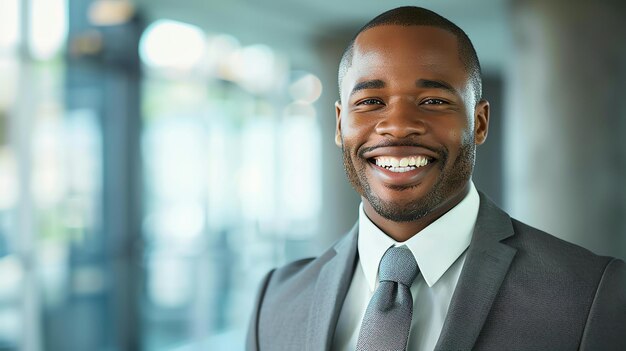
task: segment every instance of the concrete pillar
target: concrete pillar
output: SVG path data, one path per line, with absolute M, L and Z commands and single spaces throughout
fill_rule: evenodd
M 505 154 L 506 206 L 515 217 L 564 239 L 583 246 L 599 254 L 607 254 L 626 258 L 626 125 L 626 3 L 620 0 L 578 1 L 554 0 L 523 0 L 514 2 L 511 12 L 515 52 L 508 73 L 508 108 L 505 139 L 506 149 Z

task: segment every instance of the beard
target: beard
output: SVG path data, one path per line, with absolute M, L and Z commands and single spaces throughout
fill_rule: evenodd
M 353 159 L 350 153 L 342 144 L 343 165 L 348 179 L 355 190 L 368 201 L 374 210 L 383 217 L 394 222 L 407 222 L 421 219 L 435 210 L 462 189 L 470 179 L 474 165 L 476 148 L 473 136 L 463 140 L 458 156 L 449 168 L 444 167 L 449 163 L 449 151 L 444 148 L 437 150 L 431 149 L 439 155 L 436 166 L 440 169 L 438 178 L 433 186 L 423 197 L 414 199 L 407 202 L 391 201 L 386 201 L 382 199 L 373 192 L 366 175 L 367 160 L 355 155 Z M 410 186 L 398 186 L 384 185 L 390 189 L 400 191 L 419 186 L 419 184 Z M 424 146 L 413 143 L 394 144 L 396 146 Z M 358 155 L 364 154 L 362 150 Z

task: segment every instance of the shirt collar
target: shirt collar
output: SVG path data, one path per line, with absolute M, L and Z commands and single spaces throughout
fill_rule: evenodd
M 374 291 L 377 281 L 378 268 L 383 255 L 389 247 L 406 245 L 412 252 L 415 257 L 421 272 L 428 286 L 432 287 L 469 246 L 478 212 L 480 199 L 474 184 L 470 181 L 470 190 L 464 199 L 453 208 L 428 226 L 405 242 L 397 242 L 388 236 L 373 223 L 365 214 L 362 202 L 359 208 L 359 227 L 358 244 L 359 259 L 363 268 L 370 290 Z

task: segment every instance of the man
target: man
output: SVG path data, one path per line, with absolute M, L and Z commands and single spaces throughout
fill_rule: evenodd
M 358 223 L 344 238 L 318 258 L 298 261 L 270 272 L 263 280 L 250 326 L 247 345 L 248 350 L 588 350 L 626 350 L 626 267 L 623 261 L 596 255 L 512 219 L 475 188 L 471 180 L 476 147 L 486 141 L 490 106 L 481 96 L 480 66 L 472 44 L 463 31 L 443 17 L 419 7 L 401 7 L 378 16 L 361 29 L 344 54 L 339 70 L 340 100 L 336 104 L 336 144 L 341 147 L 347 177 L 362 199 Z

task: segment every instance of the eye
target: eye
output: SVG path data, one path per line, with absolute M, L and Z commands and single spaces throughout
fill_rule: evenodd
M 358 105 L 384 105 L 384 103 L 379 99 L 372 98 L 368 98 L 360 101 L 355 104 Z
M 423 101 L 422 104 L 427 105 L 443 105 L 448 103 L 447 101 L 440 99 L 434 98 L 430 98 Z

